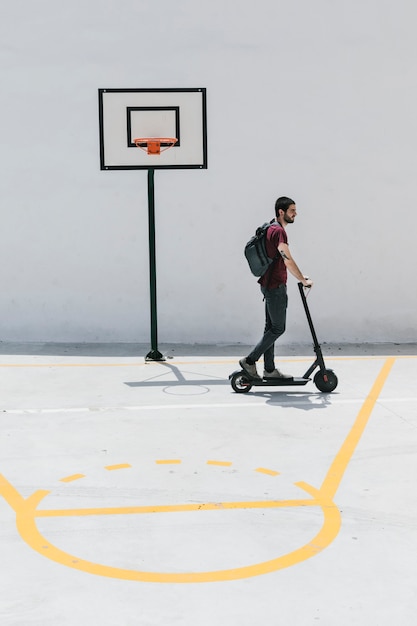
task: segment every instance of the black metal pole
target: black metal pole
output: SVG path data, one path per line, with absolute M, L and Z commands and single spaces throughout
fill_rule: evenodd
M 155 209 L 154 186 L 154 168 L 148 168 L 148 218 L 149 240 L 149 267 L 150 289 L 150 310 L 151 332 L 151 351 L 145 356 L 146 360 L 161 361 L 165 359 L 158 349 L 157 314 L 157 301 L 156 278 L 156 255 L 155 232 Z

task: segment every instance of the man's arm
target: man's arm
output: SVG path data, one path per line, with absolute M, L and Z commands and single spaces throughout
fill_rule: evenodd
M 286 266 L 293 276 L 306 287 L 310 287 L 313 285 L 313 281 L 305 277 L 301 272 L 291 255 L 288 244 L 284 243 L 280 243 L 278 247 L 278 251 L 283 259 Z

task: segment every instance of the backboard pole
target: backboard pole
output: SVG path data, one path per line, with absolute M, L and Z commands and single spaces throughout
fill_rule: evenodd
M 148 218 L 149 240 L 149 267 L 150 289 L 150 306 L 151 328 L 151 351 L 146 355 L 145 360 L 150 361 L 164 361 L 165 357 L 159 352 L 158 347 L 157 316 L 157 302 L 156 279 L 156 255 L 155 232 L 155 210 L 154 187 L 154 168 L 148 168 Z

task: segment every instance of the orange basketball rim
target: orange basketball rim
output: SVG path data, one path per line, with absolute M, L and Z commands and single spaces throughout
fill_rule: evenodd
M 167 150 L 171 148 L 177 143 L 178 139 L 176 138 L 147 137 L 143 137 L 141 138 L 136 138 L 133 140 L 136 146 L 147 152 L 148 155 L 158 155 Z

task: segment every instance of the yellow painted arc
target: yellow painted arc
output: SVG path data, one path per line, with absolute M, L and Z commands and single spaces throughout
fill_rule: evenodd
M 191 583 L 214 582 L 240 579 L 268 573 L 291 566 L 314 556 L 329 545 L 337 535 L 340 529 L 341 521 L 340 513 L 334 503 L 328 500 L 324 500 L 320 491 L 304 483 L 297 484 L 312 496 L 313 500 L 307 501 L 311 504 L 320 506 L 323 513 L 323 523 L 320 530 L 311 541 L 300 548 L 292 552 L 261 563 L 235 568 L 202 572 L 160 572 L 133 570 L 113 567 L 84 560 L 59 549 L 42 536 L 37 527 L 35 521 L 36 513 L 35 509 L 42 495 L 37 492 L 24 501 L 24 506 L 19 506 L 16 512 L 16 522 L 19 533 L 26 543 L 34 550 L 50 559 L 63 565 L 96 575 L 134 581 L 161 583 Z

